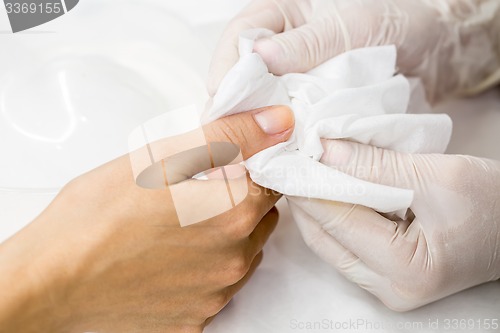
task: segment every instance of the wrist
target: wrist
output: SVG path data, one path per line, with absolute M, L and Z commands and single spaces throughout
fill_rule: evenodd
M 2 291 L 2 299 L 0 303 L 0 333 L 21 332 L 25 333 L 38 332 L 58 332 L 65 331 L 69 323 L 69 315 L 62 305 L 63 291 L 67 284 L 65 270 L 64 256 L 54 254 L 50 231 L 45 228 L 46 222 L 42 213 L 34 222 L 7 241 L 0 245 L 0 287 Z

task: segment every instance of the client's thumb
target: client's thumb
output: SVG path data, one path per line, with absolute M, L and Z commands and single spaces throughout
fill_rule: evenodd
M 287 106 L 272 106 L 233 115 L 217 120 L 207 125 L 203 128 L 207 142 L 230 142 L 239 145 L 244 159 L 248 159 L 253 155 L 265 149 L 285 141 L 289 139 L 293 131 L 294 125 L 294 117 L 292 112 Z

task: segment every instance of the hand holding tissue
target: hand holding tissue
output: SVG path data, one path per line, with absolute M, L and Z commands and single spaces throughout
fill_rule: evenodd
M 443 153 L 451 136 L 451 119 L 446 115 L 406 114 L 410 98 L 410 85 L 407 79 L 401 75 L 395 75 L 396 51 L 394 46 L 377 47 L 354 50 L 335 57 L 305 74 L 287 74 L 280 77 L 269 73 L 265 64 L 258 54 L 252 53 L 254 40 L 271 35 L 270 30 L 256 29 L 243 32 L 240 39 L 240 59 L 223 80 L 210 108 L 204 115 L 204 121 L 209 122 L 224 116 L 270 105 L 282 104 L 292 107 L 296 118 L 295 132 L 291 139 L 261 152 L 246 161 L 252 180 L 258 184 L 289 196 L 294 196 L 330 200 L 363 205 L 385 213 L 404 210 L 410 206 L 413 196 L 412 191 L 365 182 L 318 162 L 324 152 L 320 139 L 344 139 L 409 153 Z M 425 107 L 425 100 L 411 101 Z
M 209 91 L 212 97 L 225 74 L 235 64 L 239 57 L 237 47 L 239 34 L 247 28 L 267 28 L 277 33 L 272 36 L 255 41 L 254 51 L 262 56 L 271 73 L 279 75 L 295 72 L 305 72 L 348 50 L 372 46 L 397 45 L 398 57 L 397 67 L 400 73 L 421 79 L 429 100 L 433 103 L 455 95 L 476 94 L 500 83 L 500 2 L 496 0 L 425 0 L 421 1 L 405 0 L 273 0 L 253 0 L 228 24 L 215 51 L 210 70 Z
M 288 74 L 278 77 L 270 74 L 259 55 L 252 53 L 254 39 L 272 34 L 261 29 L 243 33 L 240 42 L 240 59 L 223 80 L 206 115 L 208 120 L 267 105 L 286 104 L 293 109 L 296 119 L 295 132 L 289 140 L 260 152 L 246 161 L 251 178 L 257 183 L 286 195 L 294 218 L 307 245 L 322 259 L 336 268 L 349 279 L 376 296 L 391 309 L 402 311 L 413 309 L 473 286 L 500 278 L 500 195 L 500 162 L 465 156 L 443 155 L 451 135 L 451 119 L 445 115 L 422 113 L 429 110 L 423 96 L 412 93 L 410 81 L 400 75 L 395 75 L 396 51 L 392 46 L 359 49 L 342 54 L 304 74 Z

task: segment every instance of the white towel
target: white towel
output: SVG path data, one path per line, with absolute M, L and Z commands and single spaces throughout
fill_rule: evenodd
M 323 150 L 320 139 L 345 139 L 408 153 L 441 153 L 445 151 L 451 136 L 452 123 L 448 115 L 428 114 L 407 114 L 410 97 L 410 83 L 403 75 L 395 75 L 396 51 L 395 46 L 388 46 L 357 49 L 340 55 L 304 74 L 294 73 L 279 76 L 271 75 L 261 57 L 252 51 L 255 39 L 273 34 L 269 30 L 255 29 L 244 32 L 240 38 L 240 59 L 224 78 L 210 108 L 204 113 L 203 122 L 209 122 L 221 117 L 261 107 L 280 104 L 290 106 L 295 114 L 296 122 L 295 133 L 289 141 L 264 150 L 247 160 L 245 164 L 253 181 L 258 184 L 286 195 L 330 200 L 363 205 L 384 213 L 405 211 L 412 203 L 413 191 L 384 186 L 362 181 L 319 163 Z M 422 96 L 417 100 L 412 100 L 412 108 L 429 109 Z

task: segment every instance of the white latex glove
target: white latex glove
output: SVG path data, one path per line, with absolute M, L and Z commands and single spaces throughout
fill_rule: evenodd
M 473 286 L 500 278 L 500 162 L 467 156 L 431 154 L 405 154 L 350 142 L 348 141 L 323 141 L 326 152 L 321 162 L 356 177 L 377 183 L 414 190 L 414 201 L 410 208 L 411 212 L 406 220 L 391 219 L 363 206 L 333 202 L 288 197 L 291 209 L 305 241 L 316 254 L 335 267 L 349 279 L 376 296 L 391 309 L 402 311 L 413 309 Z
M 210 71 L 208 87 L 210 95 L 214 95 L 223 77 L 238 59 L 238 36 L 241 31 L 251 28 L 268 28 L 278 34 L 268 39 L 262 39 L 255 44 L 254 51 L 261 55 L 272 73 L 279 75 L 292 72 L 304 72 L 349 49 L 370 46 L 394 44 L 398 47 L 398 65 L 403 75 L 421 77 L 431 102 L 450 94 L 476 93 L 489 87 L 500 81 L 500 1 L 496 0 L 324 0 L 254 0 L 227 27 L 215 52 Z

